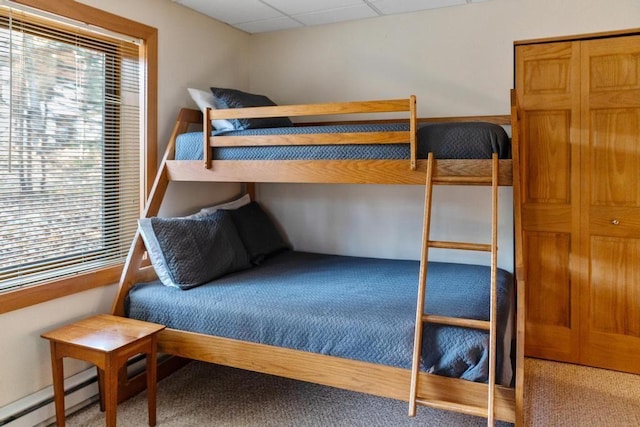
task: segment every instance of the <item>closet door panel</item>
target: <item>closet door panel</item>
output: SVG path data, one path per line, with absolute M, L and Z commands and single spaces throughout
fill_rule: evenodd
M 526 113 L 524 118 L 526 135 L 526 140 L 536 142 L 525 146 L 521 149 L 526 171 L 523 175 L 524 185 L 523 199 L 527 204 L 536 203 L 557 205 L 570 203 L 571 198 L 570 183 L 570 170 L 571 159 L 570 140 L 571 110 L 553 110 L 551 111 L 534 111 Z
M 583 95 L 582 100 L 582 156 L 581 249 L 581 341 L 580 362 L 589 365 L 640 373 L 640 274 L 640 36 L 623 37 L 582 42 L 581 74 Z
M 605 109 L 592 101 L 591 127 L 589 141 L 590 158 L 588 167 L 593 177 L 589 191 L 592 206 L 631 207 L 640 207 L 640 172 L 637 161 L 640 155 L 640 147 L 638 143 L 640 127 L 640 108 L 611 108 Z M 640 100 L 640 92 L 637 99 Z
M 591 240 L 591 268 L 589 294 L 584 296 L 589 302 L 589 307 L 582 324 L 587 333 L 581 344 L 581 363 L 605 368 L 638 373 L 639 365 L 638 350 L 640 346 L 640 278 L 640 239 L 594 236 Z
M 590 288 L 590 299 L 591 303 L 589 328 L 596 332 L 640 337 L 640 287 L 634 286 L 640 279 L 640 265 L 633 262 L 640 256 L 640 239 L 630 239 L 596 236 L 591 239 L 592 269 L 591 278 L 592 282 L 599 284 Z
M 525 299 L 527 303 L 527 315 L 525 331 L 528 339 L 526 343 L 528 355 L 532 356 L 559 359 L 564 359 L 570 356 L 566 343 L 572 341 L 571 296 L 571 286 L 569 262 L 571 237 L 568 233 L 526 231 L 523 239 L 525 262 L 529 267 L 527 271 L 527 283 L 535 283 L 535 286 L 527 286 Z
M 539 284 L 534 292 L 530 287 L 526 295 L 531 311 L 529 320 L 533 323 L 569 328 L 571 326 L 570 315 L 569 257 L 570 249 L 570 238 L 569 234 L 539 232 L 529 232 L 525 234 L 526 254 L 528 265 L 537 266 L 530 269 L 528 278 Z M 557 286 L 557 283 L 566 283 L 567 287 Z M 563 254 L 563 258 L 557 259 L 556 254 Z
M 569 42 L 516 46 L 516 92 L 521 121 L 521 179 L 523 239 L 526 282 L 526 306 L 525 351 L 527 355 L 573 362 L 578 361 L 579 319 L 578 291 L 572 252 L 579 245 L 577 219 L 580 193 L 579 182 L 573 172 L 579 164 L 579 133 L 580 109 L 579 84 L 580 48 L 578 44 Z

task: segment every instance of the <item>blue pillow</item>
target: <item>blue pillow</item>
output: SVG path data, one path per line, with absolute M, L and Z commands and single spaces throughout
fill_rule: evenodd
M 184 289 L 188 289 L 213 280 L 226 274 L 251 267 L 247 252 L 227 211 L 220 210 L 201 219 L 179 218 L 144 218 L 139 220 L 140 232 L 155 270 L 163 284 Z
M 249 255 L 250 261 L 254 264 L 260 264 L 265 258 L 290 248 L 283 238 L 274 223 L 257 202 L 254 201 L 235 210 L 228 211 L 235 225 L 239 235 Z
M 210 87 L 216 102 L 216 108 L 223 109 L 252 107 L 271 106 L 276 106 L 276 104 L 266 96 L 253 94 L 234 89 L 230 89 Z M 269 118 L 251 118 L 229 119 L 235 130 L 242 130 L 260 128 L 287 127 L 294 126 L 288 117 L 271 117 Z

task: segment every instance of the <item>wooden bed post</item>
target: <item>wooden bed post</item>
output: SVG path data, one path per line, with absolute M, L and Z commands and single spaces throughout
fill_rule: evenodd
M 168 187 L 169 177 L 167 166 L 167 161 L 175 158 L 175 141 L 178 135 L 187 131 L 190 123 L 197 123 L 201 121 L 201 113 L 194 110 L 182 109 L 175 124 L 167 147 L 154 182 L 142 216 L 146 218 L 156 216 L 160 208 Z M 153 268 L 149 265 L 143 266 L 145 251 L 144 243 L 137 230 L 127 257 L 119 283 L 118 296 L 114 302 L 111 310 L 112 314 L 124 316 L 124 299 L 129 288 L 139 281 L 153 280 L 156 276 Z
M 411 94 L 409 101 L 410 119 L 410 146 L 411 170 L 415 171 L 417 167 L 417 113 L 416 96 Z
M 252 182 L 248 182 L 246 183 L 245 184 L 245 192 L 247 195 L 248 193 L 251 198 L 251 200 L 256 200 L 256 184 Z
M 211 109 L 207 107 L 203 115 L 203 151 L 204 167 L 207 169 L 211 169 L 212 165 L 212 151 L 209 143 L 211 135 L 213 131 L 213 127 L 211 119 L 209 117 Z
M 521 204 L 521 188 L 519 138 L 519 122 L 516 92 L 513 88 L 511 95 L 512 150 L 514 222 L 515 257 L 516 301 L 516 345 L 515 398 L 516 426 L 524 426 L 524 359 L 525 337 L 525 265 L 523 255 Z

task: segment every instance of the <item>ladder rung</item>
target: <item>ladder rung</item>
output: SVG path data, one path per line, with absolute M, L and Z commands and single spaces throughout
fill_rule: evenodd
M 422 406 L 453 411 L 469 415 L 472 415 L 486 418 L 488 413 L 487 408 L 449 402 L 436 400 L 432 400 L 416 399 L 416 403 Z
M 492 183 L 492 176 L 439 176 L 441 177 L 435 176 L 432 179 L 433 183 L 456 184 L 464 185 L 465 184 L 488 184 Z
M 422 317 L 422 321 L 424 322 L 454 326 L 462 327 L 479 329 L 484 330 L 490 330 L 490 322 L 481 320 L 444 316 L 425 314 Z
M 431 241 L 428 242 L 428 246 L 432 248 L 451 249 L 467 250 L 476 251 L 491 252 L 492 248 L 491 244 L 482 244 L 463 242 Z

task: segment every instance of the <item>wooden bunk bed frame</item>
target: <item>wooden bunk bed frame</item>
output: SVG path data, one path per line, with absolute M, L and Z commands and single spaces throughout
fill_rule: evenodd
M 232 110 L 207 110 L 204 115 L 198 110 L 183 109 L 179 112 L 171 137 L 149 196 L 143 216 L 150 217 L 157 215 L 169 181 L 237 182 L 246 184 L 247 191 L 254 196 L 255 183 L 336 183 L 405 184 L 424 185 L 428 161 L 416 158 L 416 130 L 419 122 L 482 121 L 503 125 L 512 123 L 516 113 L 515 107 L 510 115 L 418 119 L 416 113 L 416 98 L 395 100 L 248 108 Z M 190 332 L 167 328 L 158 335 L 158 349 L 160 353 L 208 362 L 396 399 L 409 401 L 411 370 Z M 211 135 L 211 119 L 294 116 L 320 116 L 325 115 L 401 112 L 408 113 L 409 131 L 375 135 L 365 134 L 292 135 L 248 138 L 228 137 L 204 138 L 205 160 L 174 160 L 176 138 L 195 124 L 203 124 L 204 135 Z M 411 158 L 406 160 L 211 160 L 211 146 L 371 143 L 382 140 L 388 142 L 410 142 Z M 468 406 L 487 407 L 488 385 L 424 373 L 419 373 L 418 384 L 423 399 L 438 402 L 436 406 L 461 412 Z M 517 339 L 515 379 L 515 388 L 496 386 L 494 397 L 496 419 L 523 425 L 524 337 L 524 284 L 517 280 L 517 315 L 514 333 Z M 157 276 L 145 256 L 145 248 L 141 236 L 136 232 L 120 281 L 118 293 L 112 307 L 112 314 L 123 316 L 126 295 L 133 284 L 155 280 Z M 470 181 L 476 181 L 478 176 L 492 176 L 492 159 L 452 160 L 436 160 L 434 175 L 440 184 L 446 184 L 448 177 L 468 176 Z M 518 207 L 518 170 L 512 166 L 518 164 L 517 133 L 513 128 L 512 159 L 500 160 L 499 186 L 514 186 L 514 206 Z M 521 251 L 516 248 L 516 279 L 520 279 Z M 519 210 L 515 209 L 516 247 L 519 243 Z M 128 380 L 121 376 L 121 387 L 126 388 Z M 400 120 L 375 120 L 380 122 Z

